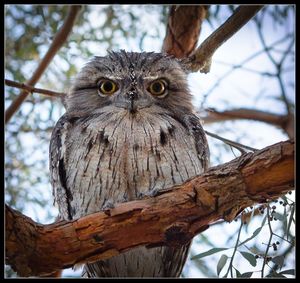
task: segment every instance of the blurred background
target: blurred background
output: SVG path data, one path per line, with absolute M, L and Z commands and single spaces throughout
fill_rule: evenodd
M 247 24 L 217 50 L 213 57 L 211 69 L 208 74 L 196 73 L 189 74 L 189 84 L 199 116 L 203 119 L 205 130 L 246 145 L 259 149 L 293 137 L 294 131 L 287 128 L 287 124 L 294 115 L 295 93 L 295 7 L 291 5 L 268 5 Z M 277 277 L 292 277 L 295 264 L 294 235 L 295 237 L 294 193 L 290 193 L 264 208 L 253 207 L 248 209 L 249 216 L 242 226 L 240 218 L 230 223 L 221 221 L 214 224 L 207 230 L 194 238 L 188 261 L 183 271 L 182 277 L 261 277 L 261 270 L 264 269 L 264 276 Z M 108 50 L 145 51 L 153 51 L 160 52 L 165 35 L 170 5 L 85 5 L 82 9 L 71 34 L 66 42 L 56 55 L 35 87 L 61 92 L 67 92 L 73 78 L 89 59 L 96 55 L 101 56 L 106 55 Z M 51 132 L 56 122 L 65 110 L 60 100 L 33 93 L 24 102 L 5 127 L 5 203 L 20 211 L 36 221 L 44 224 L 54 222 L 59 210 L 53 206 L 52 188 L 49 181 L 48 152 Z M 61 27 L 70 6 L 62 5 L 5 5 L 5 79 L 25 83 L 30 77 L 47 51 L 57 30 Z M 232 5 L 210 5 L 207 18 L 202 24 L 199 45 L 232 14 L 236 6 Z M 240 155 L 239 151 L 212 137 L 208 137 L 212 166 L 232 160 Z M 5 110 L 20 93 L 18 89 L 5 86 Z M 278 123 L 259 118 L 261 113 L 270 114 L 279 119 L 283 119 L 287 123 Z M 227 111 L 242 111 L 237 113 L 244 113 L 246 108 L 251 115 L 247 119 L 237 114 L 237 118 L 223 114 Z M 80 277 L 81 270 L 68 269 L 63 272 L 63 277 Z M 5 277 L 17 277 L 9 266 L 5 266 Z M 234 248 L 237 242 L 241 243 L 248 239 L 247 243 L 240 246 L 236 253 Z M 267 264 L 263 264 L 263 257 L 269 257 Z

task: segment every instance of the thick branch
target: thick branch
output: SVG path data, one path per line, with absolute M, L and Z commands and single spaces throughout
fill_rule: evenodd
M 166 35 L 164 39 L 162 48 L 162 52 L 166 53 L 171 54 L 178 58 L 183 58 L 189 56 L 193 52 L 196 47 L 200 33 L 202 23 L 205 18 L 207 14 L 208 6 L 206 5 L 201 5 L 193 6 L 195 5 L 183 6 L 171 6 L 169 15 L 168 20 Z
M 268 112 L 251 109 L 243 108 L 239 108 L 237 109 L 233 109 L 221 112 L 214 109 L 206 109 L 206 116 L 201 117 L 205 124 L 225 121 L 230 120 L 243 119 L 254 120 L 263 122 L 277 126 L 283 129 L 287 134 L 290 138 L 294 138 L 294 115 L 280 115 Z
M 25 90 L 26 91 L 30 93 L 38 93 L 49 96 L 54 97 L 62 97 L 66 95 L 65 93 L 56 92 L 44 89 L 36 88 L 32 86 L 22 83 L 20 83 L 6 79 L 5 80 L 5 84 L 8 86 L 14 87 Z
M 227 19 L 225 23 L 223 24 L 208 37 L 195 51 L 186 61 L 187 67 L 188 70 L 194 72 L 198 71 L 206 73 L 210 70 L 211 59 L 216 50 L 225 42 L 231 37 L 241 28 L 253 17 L 254 17 L 259 10 L 264 7 L 261 5 L 242 5 L 237 8 L 231 17 Z
M 89 215 L 80 219 L 71 221 L 62 221 L 57 223 L 46 225 L 37 224 L 29 218 L 6 206 L 6 263 L 11 265 L 21 276 L 40 275 L 50 273 L 56 270 L 70 267 L 77 263 L 90 262 L 101 259 L 106 259 L 140 245 L 151 247 L 162 245 L 174 246 L 184 244 L 209 226 L 206 226 L 220 219 L 233 220 L 241 210 L 258 202 L 264 202 L 277 197 L 290 190 L 294 184 L 294 141 L 286 141 L 271 146 L 256 152 L 246 154 L 225 164 L 211 168 L 207 173 L 160 193 L 154 197 L 149 197 L 145 199 L 116 205 L 113 209 Z
M 32 76 L 26 83 L 27 85 L 34 86 L 40 78 L 43 73 L 55 55 L 65 42 L 67 38 L 71 31 L 77 16 L 80 10 L 81 6 L 75 5 L 71 6 L 68 14 L 64 23 L 60 29 L 55 36 L 52 43 L 49 48 L 47 52 L 40 63 Z M 14 114 L 19 108 L 22 103 L 28 95 L 28 91 L 23 90 L 20 94 L 12 103 L 8 108 L 5 113 L 5 123 L 7 123 Z

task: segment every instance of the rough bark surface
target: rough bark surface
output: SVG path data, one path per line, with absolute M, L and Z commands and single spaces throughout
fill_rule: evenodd
M 11 208 L 6 205 L 6 262 L 21 276 L 47 275 L 57 270 L 70 267 L 77 263 L 90 262 L 111 257 L 139 245 L 146 245 L 150 247 L 162 245 L 181 245 L 191 240 L 194 236 L 207 228 L 209 224 L 219 219 L 232 220 L 245 208 L 256 203 L 264 203 L 285 193 L 293 188 L 294 182 L 294 141 L 289 140 L 268 147 L 254 153 L 248 153 L 225 164 L 213 167 L 204 174 L 196 177 L 178 186 L 169 189 L 151 198 L 119 204 L 115 208 L 89 215 L 75 221 L 63 221 L 47 225 L 41 225 Z
M 193 52 L 196 47 L 200 33 L 202 23 L 205 18 L 207 14 L 208 6 L 206 5 L 199 5 L 195 6 L 189 5 L 191 6 L 172 6 L 170 9 L 170 13 L 168 19 L 166 34 L 163 44 L 162 51 L 169 54 L 173 55 L 178 58 L 183 58 L 189 56 Z

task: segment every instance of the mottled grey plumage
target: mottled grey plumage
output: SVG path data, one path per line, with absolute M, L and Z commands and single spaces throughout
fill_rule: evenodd
M 122 51 L 109 53 L 107 57 L 96 57 L 83 68 L 76 78 L 73 86 L 66 99 L 67 110 L 57 123 L 53 132 L 50 145 L 50 169 L 55 201 L 58 205 L 60 217 L 64 219 L 76 219 L 88 214 L 96 212 L 115 203 L 130 201 L 185 181 L 191 177 L 202 173 L 208 166 L 208 148 L 205 135 L 199 120 L 194 113 L 183 67 L 177 59 L 158 53 L 129 53 Z M 84 277 L 178 277 L 184 264 L 190 243 L 180 248 L 163 247 L 151 248 L 140 247 L 104 261 L 88 264 L 84 268 Z M 162 78 L 167 85 L 164 94 L 156 97 L 149 92 L 149 83 Z M 99 80 L 108 79 L 117 84 L 117 89 L 112 95 L 103 95 L 99 90 Z

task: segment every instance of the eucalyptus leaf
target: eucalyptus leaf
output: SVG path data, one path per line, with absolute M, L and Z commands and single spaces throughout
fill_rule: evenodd
M 279 220 L 282 221 L 286 220 L 285 219 L 285 217 L 281 214 L 276 212 L 272 214 L 273 216 L 274 217 Z
M 254 255 L 250 253 L 246 252 L 241 252 L 240 250 L 241 255 L 253 266 L 255 267 L 257 265 L 257 261 Z
M 284 256 L 277 256 L 275 257 L 274 257 L 270 260 L 273 262 L 278 265 L 280 269 L 282 268 L 284 261 Z
M 198 259 L 211 255 L 215 253 L 217 253 L 221 251 L 227 250 L 229 248 L 213 248 L 203 253 L 201 253 L 197 255 L 192 257 L 191 260 Z
M 290 212 L 290 215 L 286 231 L 287 239 L 288 237 L 292 221 L 294 214 L 295 208 L 293 204 Z
M 262 228 L 263 227 L 261 227 L 257 228 L 253 233 L 252 236 L 248 238 L 238 245 L 238 247 L 243 245 L 254 238 L 261 232 Z
M 282 271 L 278 274 L 284 274 L 295 275 L 295 269 L 290 269 Z
M 251 278 L 251 277 L 253 273 L 254 272 L 248 272 L 241 274 L 241 276 L 239 277 L 244 278 Z
M 217 274 L 219 275 L 221 271 L 225 265 L 228 259 L 228 256 L 224 254 L 220 257 L 220 258 L 217 265 Z
M 242 274 L 239 272 L 240 271 L 235 268 L 236 272 L 237 279 L 239 276 L 240 278 Z

